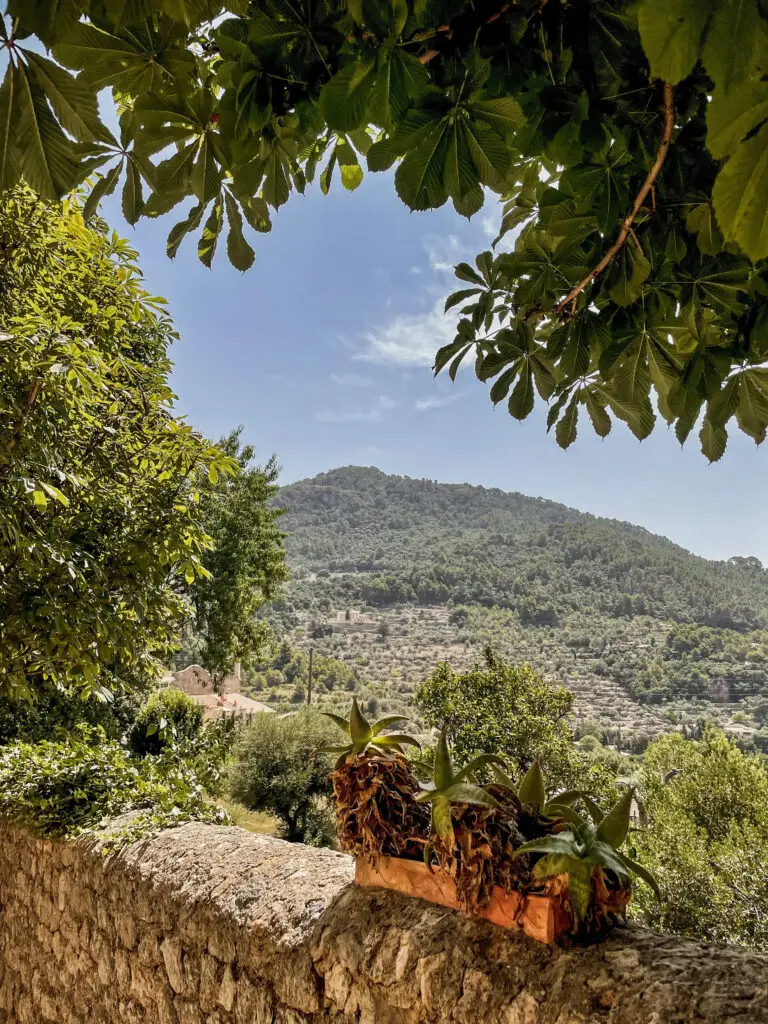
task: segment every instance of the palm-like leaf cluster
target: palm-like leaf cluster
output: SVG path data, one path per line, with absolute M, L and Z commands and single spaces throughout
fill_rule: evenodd
M 402 753 L 403 745 L 421 746 L 414 737 L 404 733 L 393 734 L 384 732 L 394 724 L 404 721 L 403 716 L 397 715 L 385 717 L 371 725 L 362 713 L 354 697 L 348 720 L 329 712 L 324 713 L 334 721 L 349 739 L 348 743 L 322 748 L 324 752 L 340 754 L 336 764 L 337 769 L 341 767 L 349 756 L 356 756 L 374 748 L 376 753 L 383 754 Z

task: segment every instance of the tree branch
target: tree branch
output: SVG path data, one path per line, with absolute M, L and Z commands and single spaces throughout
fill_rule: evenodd
M 39 394 L 42 384 L 42 378 L 39 378 L 34 381 L 29 390 L 27 396 L 18 424 L 9 442 L 8 451 L 10 453 L 21 438 L 25 421 Z
M 665 162 L 671 142 L 674 128 L 674 89 L 670 83 L 664 82 L 664 101 L 665 115 L 663 135 L 657 152 L 655 161 L 634 201 L 631 211 L 624 220 L 616 240 L 594 269 L 577 285 L 567 295 L 553 310 L 554 315 L 560 316 L 570 303 L 574 312 L 577 298 L 584 288 L 603 272 L 623 246 L 632 229 L 632 225 L 650 191 L 655 188 L 655 182 Z

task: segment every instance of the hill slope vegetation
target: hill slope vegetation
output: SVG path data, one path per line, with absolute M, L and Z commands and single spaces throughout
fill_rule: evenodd
M 321 651 L 357 665 L 362 676 L 379 685 L 383 699 L 398 690 L 404 699 L 430 668 L 423 655 L 470 661 L 481 644 L 490 640 L 511 657 L 523 658 L 581 695 L 581 716 L 608 725 L 638 727 L 637 714 L 653 734 L 675 717 L 709 714 L 735 722 L 736 732 L 752 733 L 760 726 L 768 685 L 768 574 L 756 558 L 736 557 L 726 562 L 711 562 L 639 527 L 585 514 L 551 501 L 499 490 L 390 476 L 372 468 L 346 467 L 282 488 L 280 495 L 294 580 L 276 614 L 283 630 L 299 647 L 311 640 Z

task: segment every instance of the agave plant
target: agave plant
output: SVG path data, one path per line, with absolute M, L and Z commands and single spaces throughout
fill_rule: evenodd
M 476 805 L 496 810 L 500 805 L 495 798 L 474 782 L 474 773 L 486 765 L 504 765 L 503 759 L 493 754 L 480 754 L 458 771 L 454 771 L 450 756 L 445 728 L 440 733 L 436 748 L 432 782 L 422 784 L 422 791 L 417 797 L 417 802 L 431 802 L 431 821 L 433 831 L 443 842 L 449 850 L 453 848 L 455 839 L 451 810 L 452 805 L 461 804 Z M 428 844 L 425 848 L 425 861 L 430 864 L 432 847 Z
M 569 807 L 571 829 L 537 839 L 524 844 L 515 851 L 515 856 L 536 853 L 545 855 L 533 866 L 534 877 L 541 881 L 564 874 L 568 874 L 568 892 L 576 923 L 584 920 L 588 909 L 593 871 L 610 870 L 622 880 L 627 879 L 631 873 L 638 875 L 651 887 L 660 901 L 660 893 L 656 881 L 646 869 L 619 851 L 627 835 L 634 789 L 630 788 L 622 795 L 614 806 L 604 816 L 593 800 L 586 800 L 592 821 L 584 819 Z
M 496 763 L 491 766 L 497 783 L 512 793 L 521 804 L 529 808 L 536 814 L 552 819 L 561 819 L 578 824 L 582 819 L 573 809 L 573 804 L 581 798 L 592 811 L 601 814 L 599 809 L 588 793 L 583 790 L 569 790 L 547 796 L 546 783 L 539 762 L 535 760 L 517 787 L 511 777 Z
M 337 769 L 342 766 L 349 755 L 359 755 L 373 747 L 378 753 L 388 754 L 392 751 L 402 752 L 402 745 L 411 745 L 420 748 L 419 742 L 413 737 L 405 733 L 393 734 L 384 734 L 384 730 L 388 729 L 394 724 L 405 720 L 403 715 L 386 716 L 371 725 L 361 712 L 356 698 L 354 698 L 348 720 L 338 715 L 328 712 L 323 712 L 327 717 L 331 718 L 348 737 L 349 742 L 343 745 L 321 748 L 322 752 L 340 754 L 336 764 Z

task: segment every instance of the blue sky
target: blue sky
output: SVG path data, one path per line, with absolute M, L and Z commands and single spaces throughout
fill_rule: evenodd
M 469 370 L 460 372 L 456 382 L 431 376 L 430 366 L 436 347 L 453 337 L 453 321 L 442 314 L 443 299 L 456 285 L 451 265 L 486 248 L 495 233 L 498 209 L 490 202 L 470 223 L 456 216 L 452 208 L 412 215 L 396 198 L 389 175 L 369 175 L 354 195 L 337 186 L 327 198 L 316 190 L 293 198 L 274 217 L 273 233 L 253 238 L 257 262 L 245 276 L 228 266 L 223 242 L 210 272 L 197 263 L 194 241 L 188 239 L 173 262 L 165 256 L 165 237 L 177 216 L 126 226 L 113 198 L 103 214 L 136 245 L 150 290 L 167 298 L 182 339 L 173 350 L 179 408 L 198 429 L 215 438 L 240 423 L 262 459 L 276 453 L 285 483 L 346 464 L 376 465 L 384 471 L 448 482 L 468 482 L 547 497 L 590 512 L 638 523 L 710 558 L 753 553 L 768 563 L 766 450 L 734 429 L 723 461 L 710 467 L 700 454 L 694 436 L 683 451 L 664 424 L 642 445 L 619 423 L 603 442 L 583 423 L 576 444 L 565 454 L 546 433 L 543 415 L 534 413 L 523 425 L 510 418 L 503 405 L 493 410 L 486 389 Z

